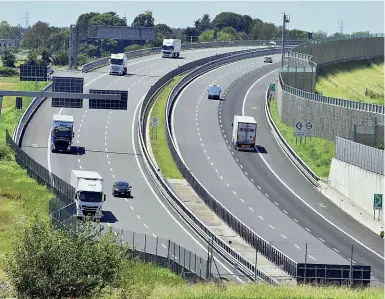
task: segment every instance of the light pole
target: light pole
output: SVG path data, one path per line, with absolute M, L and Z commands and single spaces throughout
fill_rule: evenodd
M 290 16 L 283 13 L 283 18 L 282 35 L 282 43 L 281 48 L 282 46 L 281 52 L 282 56 L 281 61 L 281 68 L 283 68 L 284 64 L 285 45 L 285 43 L 284 38 L 285 40 L 286 23 L 289 23 L 290 21 Z

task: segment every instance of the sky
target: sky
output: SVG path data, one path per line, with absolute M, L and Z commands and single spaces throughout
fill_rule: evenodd
M 12 25 L 21 24 L 24 28 L 26 12 L 28 12 L 29 26 L 40 20 L 48 23 L 53 26 L 68 26 L 75 23 L 80 14 L 90 12 L 101 12 L 114 11 L 121 17 L 126 16 L 129 26 L 135 17 L 146 10 L 152 10 L 155 24 L 164 23 L 173 28 L 184 28 L 188 26 L 193 26 L 195 20 L 199 19 L 203 14 L 208 13 L 212 20 L 219 12 L 232 12 L 240 14 L 246 14 L 254 18 L 258 18 L 265 22 L 270 22 L 281 26 L 282 14 L 286 12 L 290 17 L 290 23 L 288 29 L 298 29 L 311 32 L 321 30 L 331 34 L 338 32 L 343 28 L 343 32 L 349 34 L 359 31 L 368 31 L 372 33 L 384 33 L 384 1 L 378 1 L 255 1 L 187 1 L 183 0 L 175 1 L 76 1 L 72 0 L 64 1 L 8 1 L 0 0 L 0 21 L 5 20 Z

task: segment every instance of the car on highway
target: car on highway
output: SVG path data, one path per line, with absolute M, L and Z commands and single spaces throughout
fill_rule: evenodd
M 208 92 L 208 99 L 215 99 L 219 100 L 220 98 L 221 91 L 221 87 L 219 85 L 215 85 L 209 85 L 207 90 Z
M 268 56 L 267 56 L 264 58 L 264 62 L 267 63 L 272 63 L 273 62 L 272 57 Z
M 132 186 L 126 181 L 117 181 L 113 184 L 112 191 L 112 195 L 115 197 L 122 196 L 120 197 L 130 198 L 131 196 L 131 190 Z

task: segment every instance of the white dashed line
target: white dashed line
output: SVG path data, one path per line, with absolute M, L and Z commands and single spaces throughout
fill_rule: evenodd
M 269 195 L 265 193 L 265 196 L 268 197 L 269 197 Z
M 140 216 L 138 215 L 136 215 L 139 220 L 140 218 Z
M 269 228 L 270 227 L 273 229 L 275 229 L 273 226 L 269 224 Z
M 149 227 L 145 224 L 143 225 L 147 228 Z
M 240 200 L 244 203 L 245 202 L 241 197 Z
M 339 249 L 338 251 L 337 249 L 333 247 L 333 251 L 334 250 L 338 253 L 339 253 Z
M 278 203 L 274 201 L 274 202 L 278 207 L 279 204 Z
M 131 206 L 130 205 L 131 210 L 133 210 L 135 209 Z
M 280 234 L 282 237 L 286 239 L 287 237 L 282 234 Z
M 305 229 L 309 232 L 311 232 L 310 229 L 306 228 Z
M 308 255 L 311 259 L 316 260 L 315 258 L 310 255 Z
M 158 238 L 157 237 L 153 232 L 152 235 L 154 238 Z
M 227 185 L 225 186 L 230 187 L 228 183 L 225 184 Z
M 295 247 L 299 249 L 301 249 L 298 245 L 294 244 Z
M 297 221 L 294 217 L 293 219 L 294 221 L 298 223 L 298 219 Z
M 287 214 L 289 213 L 285 210 L 282 211 Z
M 165 250 L 167 247 L 163 244 L 161 244 L 163 248 L 164 246 Z
M 262 220 L 263 220 L 265 219 L 261 216 L 257 216 Z
M 317 238 L 323 242 L 326 242 L 321 238 Z
M 223 177 L 221 176 L 220 177 L 223 181 Z
M 254 180 L 252 179 L 251 180 L 254 184 Z
M 253 207 L 249 207 L 250 210 L 253 211 L 255 211 L 251 208 Z

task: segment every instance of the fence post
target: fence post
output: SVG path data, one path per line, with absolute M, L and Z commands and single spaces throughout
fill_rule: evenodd
M 147 236 L 148 235 L 144 234 L 144 262 L 146 262 L 146 246 Z
M 158 250 L 158 237 L 156 237 L 156 241 L 155 256 L 155 263 L 157 264 Z
M 353 264 L 352 266 L 353 262 L 353 245 L 352 243 L 351 250 L 350 266 L 350 287 L 353 287 Z
M 376 149 L 377 147 L 377 117 L 375 117 L 374 122 L 375 122 L 374 127 L 374 145 L 373 145 Z
M 304 265 L 305 263 L 304 276 L 304 282 L 306 285 L 306 281 L 307 267 L 307 255 L 308 249 L 307 247 L 308 245 L 306 241 L 305 246 L 305 261 Z
M 167 251 L 168 251 L 167 256 L 167 267 L 171 266 L 170 265 L 170 250 L 171 242 L 172 241 L 168 240 L 168 244 Z

